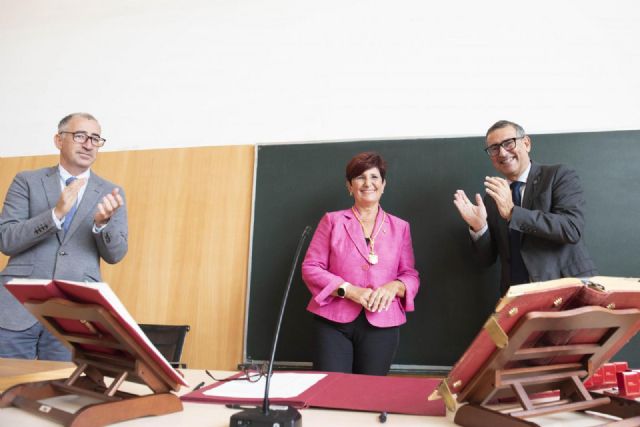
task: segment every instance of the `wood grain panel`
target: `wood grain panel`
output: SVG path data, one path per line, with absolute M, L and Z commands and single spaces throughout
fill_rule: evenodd
M 253 146 L 229 146 L 100 153 L 93 169 L 96 173 L 122 186 L 126 195 L 129 218 L 129 252 L 123 261 L 115 265 L 102 264 L 103 280 L 109 283 L 136 320 L 141 323 L 190 324 L 191 330 L 187 337 L 183 358 L 190 368 L 234 369 L 241 360 L 244 323 L 247 263 L 248 259 L 254 150 Z M 0 187 L 3 197 L 16 172 L 56 164 L 57 155 L 0 159 Z M 1 256 L 0 265 L 5 266 L 6 257 Z

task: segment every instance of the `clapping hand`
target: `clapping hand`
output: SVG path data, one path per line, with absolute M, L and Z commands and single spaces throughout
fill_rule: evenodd
M 510 220 L 512 211 L 514 206 L 512 195 L 509 183 L 506 179 L 498 177 L 485 177 L 485 186 L 488 195 L 493 198 L 496 203 L 500 216 L 506 220 Z
M 124 201 L 122 197 L 119 193 L 119 188 L 113 188 L 112 192 L 103 197 L 101 201 L 97 206 L 97 211 L 94 217 L 94 222 L 97 227 L 101 227 L 105 225 L 118 209 L 124 205 Z
M 80 178 L 75 180 L 68 185 L 63 188 L 61 195 L 54 209 L 54 213 L 56 217 L 60 220 L 66 216 L 76 202 L 78 197 L 79 192 L 88 179 L 85 178 Z
M 475 195 L 476 204 L 473 204 L 469 199 L 463 190 L 457 190 L 454 196 L 454 203 L 464 221 L 475 231 L 481 230 L 486 224 L 487 214 L 486 208 L 483 202 L 482 197 L 478 194 Z

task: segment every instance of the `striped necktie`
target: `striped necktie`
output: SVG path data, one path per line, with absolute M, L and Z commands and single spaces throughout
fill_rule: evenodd
M 63 225 L 63 229 L 66 235 L 74 216 L 77 209 L 78 201 L 77 199 L 76 201 L 72 207 L 66 215 L 65 214 Z M 76 177 L 72 176 L 65 181 L 66 186 L 70 185 L 73 182 L 78 179 Z

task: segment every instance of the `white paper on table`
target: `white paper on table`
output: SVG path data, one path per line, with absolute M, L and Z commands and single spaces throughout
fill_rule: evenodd
M 328 374 L 294 373 L 273 373 L 270 382 L 269 398 L 290 398 L 298 396 L 325 377 Z M 210 396 L 234 398 L 263 398 L 265 389 L 266 377 L 263 376 L 258 382 L 251 382 L 244 380 L 233 380 L 203 392 L 204 395 Z

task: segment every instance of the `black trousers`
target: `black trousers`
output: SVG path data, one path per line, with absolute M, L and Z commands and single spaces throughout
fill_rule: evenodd
M 367 320 L 363 310 L 353 323 L 336 323 L 316 315 L 314 319 L 314 358 L 313 362 L 314 370 L 322 371 L 350 373 L 384 376 L 388 373 L 398 347 L 400 338 L 399 327 L 380 328 L 371 325 Z

